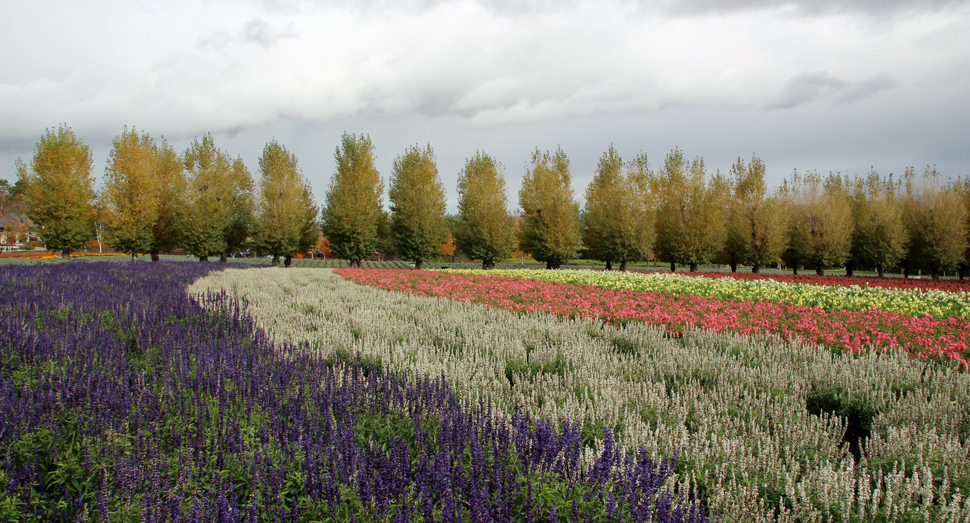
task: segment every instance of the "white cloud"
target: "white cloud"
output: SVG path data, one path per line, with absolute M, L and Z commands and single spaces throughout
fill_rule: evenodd
M 758 124 L 807 108 L 827 111 L 835 120 L 880 121 L 888 114 L 912 114 L 928 100 L 966 115 L 966 91 L 970 84 L 970 8 L 965 1 L 872 0 L 775 3 L 763 0 L 673 2 L 664 0 L 475 1 L 414 0 L 408 1 L 294 0 L 131 2 L 112 0 L 83 2 L 2 0 L 4 9 L 0 33 L 0 150 L 20 150 L 57 122 L 67 122 L 88 139 L 106 142 L 128 124 L 158 135 L 185 137 L 208 132 L 241 133 L 248 129 L 360 128 L 374 121 L 427 122 L 419 131 L 389 122 L 387 129 L 433 135 L 440 129 L 470 129 L 470 137 L 489 132 L 537 136 L 529 148 L 570 128 L 568 139 L 581 130 L 627 132 L 634 121 L 655 122 L 669 130 L 671 110 L 695 117 L 728 109 L 739 121 L 731 135 L 757 134 Z M 585 140 L 602 148 L 621 137 L 596 135 Z M 723 122 L 692 122 L 685 129 L 716 128 Z M 969 139 L 965 125 L 948 133 L 957 141 Z M 899 129 L 912 129 L 926 122 L 896 120 Z M 674 132 L 661 150 L 685 143 Z M 403 143 L 424 142 L 418 134 Z

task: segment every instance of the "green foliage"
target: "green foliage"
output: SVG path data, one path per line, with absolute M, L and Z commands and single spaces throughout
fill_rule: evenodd
M 501 167 L 489 156 L 478 151 L 475 156 L 467 160 L 458 180 L 459 212 L 457 223 L 453 230 L 457 249 L 472 259 L 481 259 L 485 268 L 493 268 L 495 262 L 508 258 L 515 248 L 515 233 L 513 220 L 507 209 L 507 200 L 505 183 Z
M 180 222 L 182 242 L 187 251 L 205 261 L 208 256 L 219 255 L 226 252 L 228 247 L 226 232 L 230 225 L 233 211 L 231 206 L 236 195 L 233 184 L 233 167 L 229 156 L 216 148 L 211 134 L 205 134 L 201 141 L 196 137 L 183 156 L 184 166 L 187 173 L 187 184 Z
M 273 140 L 266 145 L 259 161 L 260 171 L 259 196 L 255 232 L 255 241 L 259 251 L 272 254 L 276 262 L 280 256 L 290 256 L 307 248 L 306 243 L 313 244 L 318 234 L 317 208 L 313 201 L 311 190 L 309 184 L 299 171 L 296 156 L 286 150 L 284 146 Z
M 232 165 L 230 180 L 230 191 L 229 216 L 225 231 L 226 248 L 222 253 L 221 261 L 225 261 L 228 256 L 245 249 L 255 225 L 255 206 L 253 194 L 254 186 L 252 177 L 242 158 L 237 156 Z M 316 212 L 315 205 L 310 204 Z
M 731 265 L 733 271 L 738 263 L 746 263 L 752 265 L 752 272 L 759 272 L 761 268 L 777 263 L 786 246 L 788 219 L 783 198 L 779 195 L 768 195 L 765 180 L 766 164 L 759 158 L 753 155 L 751 161 L 747 166 L 739 157 L 730 174 L 731 197 L 728 203 L 728 222 L 726 239 L 723 252 L 725 260 Z
M 160 251 L 168 251 L 176 246 L 180 237 L 179 218 L 182 211 L 181 205 L 186 187 L 185 173 L 182 158 L 167 142 L 163 141 L 156 151 L 156 163 L 155 176 L 157 180 L 158 200 L 158 212 L 157 219 L 151 229 L 151 244 L 147 250 L 153 254 L 153 261 Z
M 554 155 L 536 149 L 533 154 L 532 165 L 525 175 L 519 195 L 524 220 L 519 235 L 519 247 L 523 251 L 531 254 L 536 261 L 545 262 L 548 268 L 557 268 L 576 255 L 581 243 L 581 234 L 578 205 L 575 201 L 571 187 L 571 176 L 568 158 L 560 148 Z
M 852 187 L 853 229 L 851 259 L 854 266 L 875 268 L 881 275 L 886 268 L 896 266 L 905 253 L 907 238 L 897 194 L 898 186 L 892 181 L 892 175 L 887 179 L 883 179 L 875 170 L 871 170 L 867 177 L 855 179 Z
M 361 260 L 373 254 L 377 242 L 378 224 L 381 214 L 381 196 L 385 185 L 374 165 L 374 148 L 369 136 L 344 134 L 335 154 L 337 168 L 328 191 L 322 214 L 323 233 L 336 257 L 350 260 L 352 265 L 359 266 Z
M 625 175 L 623 161 L 612 146 L 600 159 L 596 173 L 586 192 L 586 202 L 582 217 L 583 243 L 594 258 L 606 261 L 608 266 L 613 262 L 621 262 L 621 270 L 626 270 L 626 263 L 630 261 L 641 261 L 653 245 L 653 219 L 652 196 L 649 192 L 653 175 L 649 170 L 645 155 L 641 155 L 631 166 L 630 173 Z
M 26 214 L 41 230 L 41 237 L 49 250 L 60 251 L 65 258 L 72 252 L 82 250 L 85 242 L 93 236 L 91 209 L 94 198 L 92 168 L 92 156 L 89 148 L 74 133 L 70 127 L 63 125 L 56 130 L 48 129 L 35 148 L 29 168 L 22 160 L 17 160 L 18 183 L 22 183 L 27 210 Z
M 415 260 L 415 268 L 420 269 L 423 261 L 438 257 L 443 244 L 448 241 L 448 229 L 444 218 L 446 202 L 444 188 L 439 177 L 432 148 L 428 145 L 424 150 L 420 149 L 416 146 L 411 147 L 394 161 L 389 194 L 391 205 L 390 228 L 391 236 L 397 254 L 401 259 Z
M 964 205 L 963 198 L 956 186 L 943 187 L 940 174 L 935 169 L 927 168 L 919 180 L 911 167 L 905 174 L 906 195 L 903 205 L 903 218 L 909 241 L 909 248 L 906 256 L 910 269 L 923 269 L 936 276 L 946 270 L 951 270 L 962 261 L 968 248 L 968 234 L 966 228 L 970 211 Z
M 724 196 L 727 192 L 727 182 L 718 174 L 708 181 L 703 159 L 697 158 L 688 163 L 679 149 L 674 149 L 667 156 L 657 181 L 659 200 L 656 227 L 657 232 L 656 249 L 659 258 L 672 263 L 689 265 L 692 271 L 696 271 L 698 265 L 708 263 L 722 246 L 726 234 L 725 223 Z
M 549 361 L 530 361 L 527 357 L 526 361 L 514 359 L 506 362 L 505 369 L 505 375 L 511 386 L 515 386 L 517 376 L 520 376 L 530 382 L 534 382 L 537 376 L 542 375 L 554 375 L 562 378 L 573 371 L 573 364 L 565 356 L 561 351 L 557 351 L 555 358 Z
M 152 138 L 146 132 L 139 135 L 135 127 L 130 130 L 126 127 L 121 135 L 115 137 L 106 170 L 101 197 L 108 213 L 106 239 L 115 249 L 133 255 L 150 251 L 154 239 L 153 230 L 159 218 L 159 209 L 161 178 L 158 174 L 158 150 Z
M 837 174 L 831 173 L 824 178 L 816 172 L 810 172 L 802 176 L 796 172 L 783 189 L 790 201 L 792 213 L 789 229 L 789 246 L 796 259 L 816 268 L 817 274 L 822 275 L 825 267 L 841 267 L 849 257 L 853 230 L 852 209 L 846 181 Z

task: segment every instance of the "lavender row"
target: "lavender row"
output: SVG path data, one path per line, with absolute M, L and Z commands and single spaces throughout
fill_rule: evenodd
M 510 419 L 490 412 L 485 403 L 464 405 L 442 377 L 416 377 L 388 372 L 365 361 L 338 362 L 317 357 L 302 348 L 271 341 L 232 299 L 221 295 L 208 296 L 205 310 L 183 292 L 191 281 L 219 268 L 187 264 L 69 264 L 5 267 L 0 278 L 0 520 L 173 521 L 705 521 L 703 512 L 682 502 L 670 488 L 677 463 L 617 452 L 609 429 L 604 431 L 604 450 L 592 467 L 582 467 L 580 427 L 567 421 L 558 426 L 520 413 Z

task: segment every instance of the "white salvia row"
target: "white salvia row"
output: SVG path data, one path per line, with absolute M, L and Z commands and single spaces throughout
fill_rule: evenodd
M 227 291 L 244 301 L 259 325 L 278 340 L 307 345 L 325 358 L 339 351 L 375 360 L 392 369 L 447 378 L 468 402 L 488 397 L 496 409 L 507 412 L 519 405 L 534 416 L 582 421 L 588 427 L 614 428 L 618 444 L 627 449 L 644 448 L 656 459 L 676 453 L 684 471 L 673 486 L 693 499 L 703 498 L 712 514 L 726 521 L 830 521 L 910 519 L 970 522 L 970 503 L 964 490 L 970 479 L 970 376 L 931 363 L 911 362 L 902 354 L 836 355 L 819 347 L 758 336 L 745 336 L 688 329 L 681 340 L 668 338 L 661 329 L 634 324 L 618 330 L 591 320 L 564 321 L 544 314 L 519 314 L 443 299 L 418 297 L 356 285 L 322 269 L 224 270 L 196 282 L 189 291 L 202 299 L 207 293 Z M 861 444 L 861 458 L 856 461 L 842 440 L 848 424 L 845 418 L 823 412 L 815 416 L 807 411 L 808 398 L 826 396 L 876 412 L 871 422 L 872 436 Z M 601 451 L 601 441 L 583 451 L 588 463 Z

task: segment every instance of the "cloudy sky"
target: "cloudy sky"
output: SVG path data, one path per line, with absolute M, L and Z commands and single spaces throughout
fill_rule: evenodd
M 504 163 L 512 208 L 532 151 L 562 148 L 571 160 L 575 193 L 580 199 L 601 155 L 612 143 L 625 159 L 645 151 L 656 169 L 673 147 L 704 158 L 709 169 L 726 171 L 737 158 L 762 157 L 774 185 L 798 169 L 864 174 L 872 167 L 884 174 L 934 164 L 947 177 L 970 176 L 970 1 L 924 0 L 598 0 L 422 0 L 48 1 L 0 0 L 0 178 L 15 180 L 15 159 L 28 159 L 44 130 L 65 121 L 92 149 L 99 180 L 113 138 L 128 124 L 184 149 L 194 137 L 210 131 L 221 149 L 243 158 L 254 173 L 264 144 L 275 137 L 296 154 L 321 203 L 334 169 L 333 154 L 343 132 L 369 134 L 376 146 L 378 167 L 387 180 L 394 157 L 413 144 L 432 144 L 454 213 L 457 175 L 466 159 L 480 149 Z

